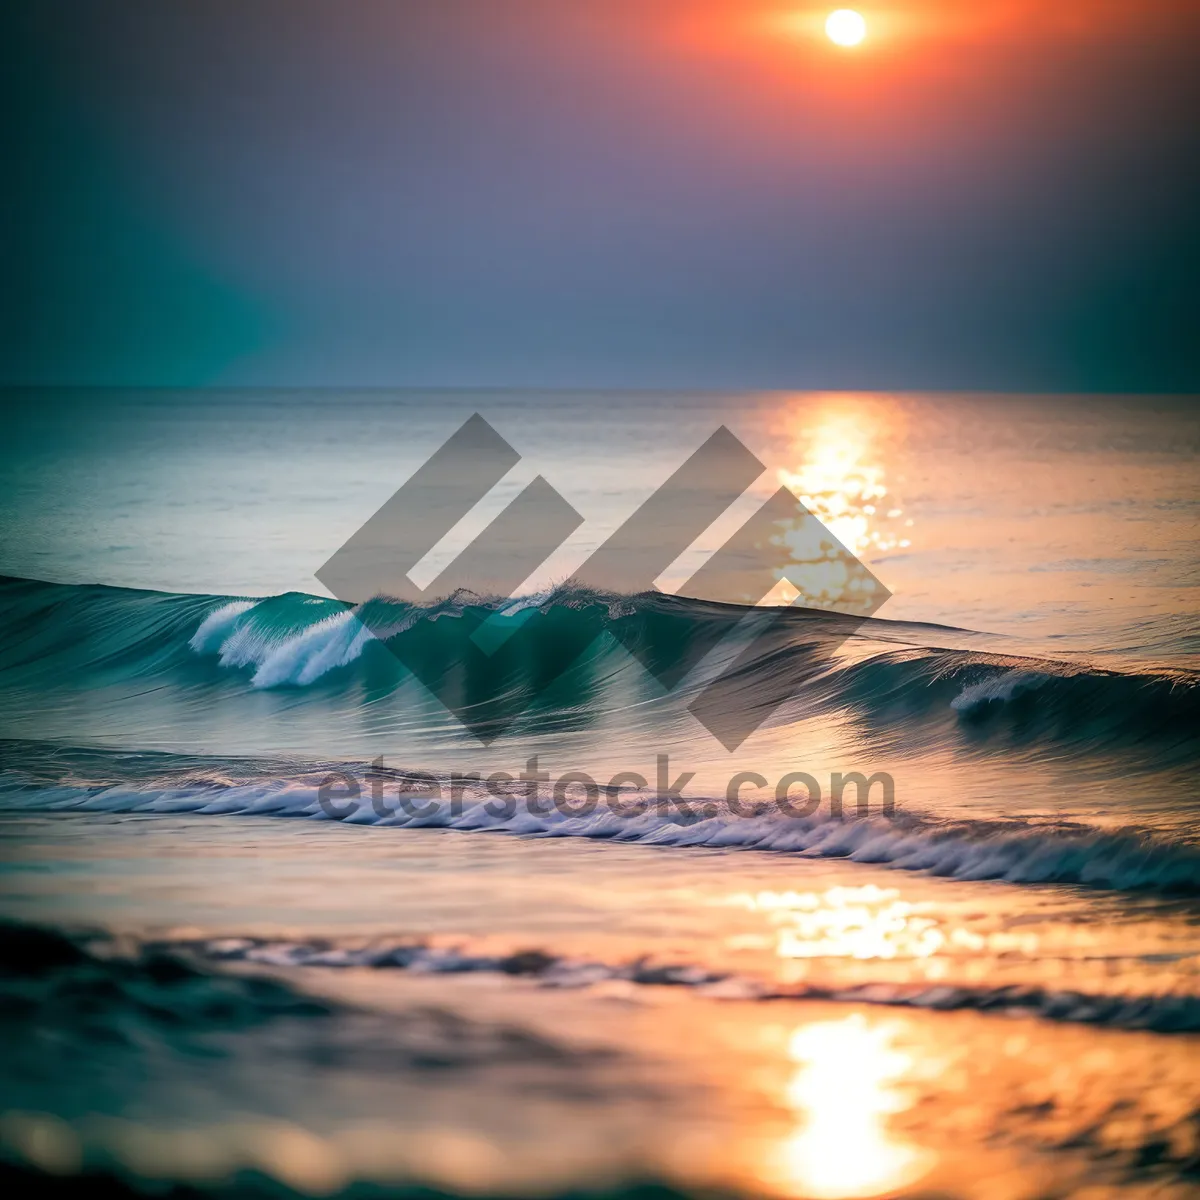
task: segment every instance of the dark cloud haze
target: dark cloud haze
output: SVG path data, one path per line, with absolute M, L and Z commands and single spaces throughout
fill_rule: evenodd
M 73 384 L 486 385 L 1200 391 L 1200 3 L 1118 0 L 861 3 L 874 37 L 849 55 L 816 34 L 825 7 L 739 0 L 431 0 L 364 3 L 19 0 L 0 16 L 6 141 L 0 382 Z

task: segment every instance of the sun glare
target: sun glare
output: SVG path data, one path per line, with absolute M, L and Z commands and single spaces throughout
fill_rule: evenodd
M 866 21 L 857 11 L 842 9 L 830 14 L 825 25 L 826 34 L 835 44 L 845 47 L 856 46 L 862 42 L 866 34 Z

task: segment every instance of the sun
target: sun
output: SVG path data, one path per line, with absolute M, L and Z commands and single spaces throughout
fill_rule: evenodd
M 855 46 L 862 42 L 866 35 L 866 21 L 857 11 L 842 9 L 830 14 L 825 25 L 825 31 L 830 40 L 840 46 L 849 47 Z

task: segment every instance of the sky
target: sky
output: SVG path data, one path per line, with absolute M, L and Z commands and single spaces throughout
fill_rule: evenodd
M 870 33 L 860 48 L 837 49 L 821 33 L 828 6 L 781 0 L 204 0 L 11 0 L 0 19 L 5 184 L 1 191 L 0 383 L 129 386 L 445 386 L 1200 392 L 1200 0 L 891 0 L 859 3 Z

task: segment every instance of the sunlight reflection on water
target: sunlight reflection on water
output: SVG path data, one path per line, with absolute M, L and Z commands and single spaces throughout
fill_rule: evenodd
M 844 1197 L 875 1195 L 910 1185 L 932 1167 L 931 1155 L 898 1138 L 887 1128 L 887 1117 L 910 1108 L 913 1098 L 897 1085 L 913 1067 L 913 1057 L 894 1048 L 896 1028 L 892 1023 L 869 1024 L 860 1013 L 842 1019 L 802 1025 L 789 1038 L 787 1054 L 796 1067 L 787 1084 L 784 1099 L 799 1121 L 797 1129 L 781 1146 L 781 1170 L 796 1194 L 833 1200 Z
M 764 892 L 734 896 L 730 903 L 766 914 L 770 923 L 777 927 L 776 956 L 786 959 L 840 957 L 862 959 L 927 958 L 937 953 L 947 941 L 935 918 L 918 912 L 915 904 L 901 899 L 899 891 L 870 885 L 861 888 L 834 887 L 822 892 Z
M 777 468 L 777 481 L 794 493 L 815 519 L 797 521 L 785 527 L 775 540 L 784 556 L 780 567 L 800 588 L 806 604 L 819 606 L 855 604 L 863 600 L 862 589 L 866 582 L 853 558 L 908 548 L 912 541 L 906 534 L 912 524 L 891 493 L 883 462 L 883 444 L 896 435 L 897 411 L 879 397 L 830 395 L 808 398 L 802 406 L 787 405 L 779 415 L 777 433 L 793 466 Z
M 852 552 L 883 551 L 909 547 L 911 540 L 903 531 L 912 527 L 911 519 L 900 524 L 905 512 L 895 501 L 886 478 L 881 443 L 895 436 L 896 412 L 879 398 L 832 395 L 822 397 L 783 417 L 795 469 L 779 468 L 779 481 L 797 494 L 806 507 Z

